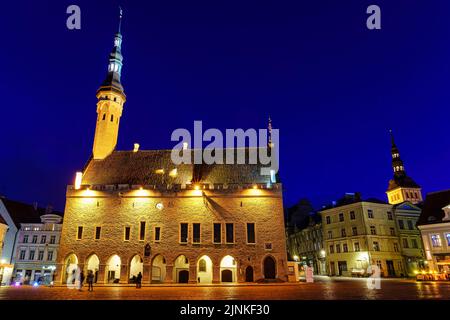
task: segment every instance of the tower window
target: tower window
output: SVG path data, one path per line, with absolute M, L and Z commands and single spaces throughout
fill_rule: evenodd
M 114 102 L 118 101 L 117 100 L 116 96 L 115 98 L 114 96 Z
M 109 121 L 113 122 L 113 115 L 111 115 L 111 120 Z
M 106 114 L 103 114 L 103 116 L 102 120 L 105 120 L 106 118 Z

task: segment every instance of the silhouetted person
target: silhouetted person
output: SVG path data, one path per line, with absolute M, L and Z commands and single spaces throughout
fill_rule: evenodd
M 85 277 L 83 271 L 80 272 L 79 285 L 79 290 L 82 291 L 83 281 L 84 283 Z
M 89 270 L 88 272 L 87 279 L 88 287 L 88 291 L 93 291 L 94 274 L 92 270 Z
M 136 288 L 141 288 L 142 275 L 140 271 L 136 278 Z

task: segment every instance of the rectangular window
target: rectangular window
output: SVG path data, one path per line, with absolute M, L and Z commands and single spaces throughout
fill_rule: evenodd
M 347 244 L 343 244 L 343 252 L 348 252 L 348 245 Z
M 373 243 L 373 250 L 376 251 L 380 251 L 380 249 L 379 242 L 375 241 Z
M 126 226 L 124 230 L 124 239 L 125 241 L 129 241 L 130 239 L 130 234 L 131 228 L 128 226 Z
M 393 246 L 395 252 L 399 252 L 398 244 L 396 243 L 394 243 Z
M 387 212 L 387 216 L 388 220 L 393 220 L 393 216 L 392 212 L 388 211 L 390 212 Z
M 23 243 L 28 243 L 29 236 L 28 235 L 24 235 L 23 239 Z
M 221 243 L 221 223 L 214 223 L 213 228 L 213 242 L 216 243 Z
M 418 243 L 416 239 L 413 239 L 411 240 L 412 244 L 412 248 L 417 249 L 418 247 Z
M 247 223 L 247 243 L 252 244 L 256 243 L 255 230 L 255 224 L 253 223 Z
M 334 247 L 335 246 L 331 245 L 329 247 L 329 252 L 330 254 L 334 253 Z
M 145 240 L 146 223 L 145 221 L 141 221 L 140 224 L 139 240 L 141 241 Z
M 332 231 L 328 231 L 328 239 L 332 239 Z
M 81 240 L 83 235 L 83 228 L 82 226 L 78 226 L 77 233 L 77 240 Z
M 371 235 L 376 235 L 377 233 L 376 234 L 376 230 L 375 226 L 370 226 L 370 229 Z
M 395 236 L 395 229 L 391 227 L 390 230 L 390 234 L 391 236 Z
M 449 246 L 450 248 L 450 233 L 447 233 L 445 236 L 447 240 L 447 246 Z
M 351 220 L 355 220 L 355 212 L 354 211 L 350 211 L 350 218 Z
M 194 223 L 193 226 L 193 243 L 200 243 L 201 239 L 200 240 L 201 234 L 200 228 L 201 230 L 201 228 L 199 223 Z
M 373 214 L 373 210 L 369 209 L 368 210 L 368 218 L 374 219 L 372 218 L 374 218 Z
M 331 217 L 330 216 L 326 216 L 326 224 L 330 224 L 331 222 Z
M 34 260 L 35 254 L 35 250 L 30 250 L 29 253 L 29 258 L 27 259 L 31 260 Z
M 43 260 L 44 256 L 44 251 L 38 251 L 38 260 L 41 261 Z
M 32 243 L 37 243 L 38 236 L 37 235 L 33 235 L 32 239 Z
M 47 256 L 47 260 L 49 261 L 53 261 L 53 251 L 48 251 Z
M 96 227 L 95 232 L 95 240 L 99 240 L 101 236 L 101 227 Z
M 352 227 L 352 234 L 353 236 L 357 236 L 358 235 L 357 228 L 358 227 Z
M 160 241 L 161 237 L 161 228 L 159 227 L 155 227 L 154 232 L 154 240 L 156 241 Z
M 188 241 L 188 224 L 186 223 L 181 223 L 180 226 L 180 243 L 187 243 Z
M 341 237 L 346 237 L 346 231 L 343 227 L 343 229 L 341 229 Z
M 42 235 L 41 238 L 41 244 L 47 243 L 46 242 L 46 235 Z
M 24 260 L 25 258 L 26 250 L 22 250 L 20 251 L 19 260 Z
M 360 247 L 359 242 L 355 242 L 354 244 L 354 248 L 355 252 L 359 252 L 360 251 Z
M 413 224 L 411 220 L 407 220 L 408 229 L 411 230 L 413 230 Z
M 50 244 L 55 244 L 56 242 L 56 236 L 54 235 L 53 234 L 50 238 Z
M 409 246 L 408 239 L 404 238 L 403 237 L 402 242 L 404 248 L 409 248 Z
M 345 214 L 341 213 L 339 215 L 339 221 L 342 222 L 344 221 L 344 215 Z
M 233 223 L 226 223 L 226 243 L 234 243 L 234 227 Z
M 336 244 L 336 253 L 340 253 L 341 252 L 341 248 L 340 244 Z
M 440 247 L 442 246 L 441 241 L 440 235 L 438 234 L 433 234 L 435 235 L 431 235 L 431 240 L 433 247 Z
M 404 221 L 402 220 L 400 220 L 398 221 L 399 227 L 402 231 L 404 228 Z

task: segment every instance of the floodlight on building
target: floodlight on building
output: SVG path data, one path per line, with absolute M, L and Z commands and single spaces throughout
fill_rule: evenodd
M 257 184 L 253 185 L 253 189 L 257 189 L 259 187 L 256 185 Z
M 177 168 L 174 169 L 169 172 L 169 176 L 172 177 L 176 177 L 177 175 Z
M 134 147 L 133 152 L 138 152 L 140 147 L 141 146 L 137 143 L 134 143 Z
M 76 172 L 75 183 L 75 189 L 78 190 L 80 189 L 82 182 L 82 172 Z

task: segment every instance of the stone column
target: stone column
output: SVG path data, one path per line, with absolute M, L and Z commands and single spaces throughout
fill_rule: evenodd
M 220 266 L 213 265 L 213 278 L 212 282 L 215 284 L 222 282 L 220 280 Z
M 120 271 L 120 275 L 119 284 L 128 284 L 128 265 L 126 264 L 122 264 L 121 267 Z
M 189 282 L 190 284 L 194 284 L 198 283 L 197 274 L 197 266 L 195 265 L 189 265 Z
M 151 265 L 145 264 L 143 266 L 143 274 L 142 283 L 145 284 L 150 284 L 151 282 L 151 277 L 152 277 L 151 273 L 152 269 Z
M 173 265 L 166 265 L 166 276 L 164 282 L 165 283 L 173 283 Z
M 56 268 L 54 274 L 55 272 L 54 279 L 54 284 L 57 285 L 62 285 L 64 280 L 65 271 L 64 264 L 58 264 L 60 263 L 56 264 Z
M 107 276 L 106 278 L 105 273 L 106 265 L 104 264 L 99 264 L 99 267 L 97 280 L 97 284 L 105 284 L 107 281 Z

